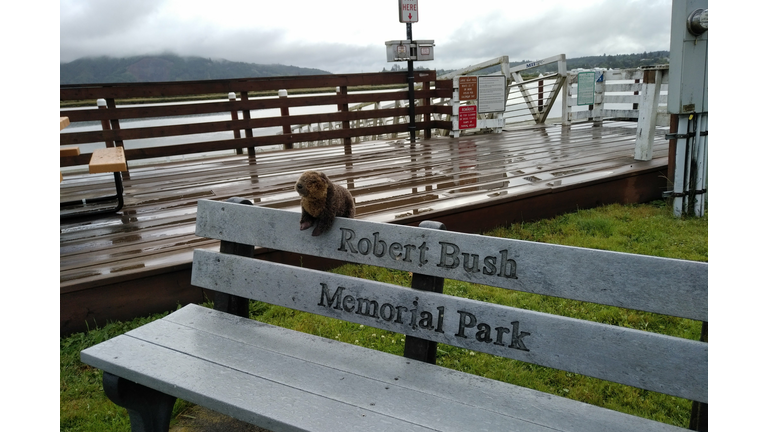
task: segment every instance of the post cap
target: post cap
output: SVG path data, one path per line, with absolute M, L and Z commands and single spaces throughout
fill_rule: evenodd
M 100 107 L 106 107 L 107 105 L 106 100 L 102 98 L 103 99 L 97 99 L 97 106 Z
M 286 89 L 281 89 L 279 90 L 278 91 L 278 96 L 281 97 L 287 97 L 288 94 Z
M 234 92 L 230 92 L 228 95 L 229 100 L 233 100 L 236 99 L 236 94 Z

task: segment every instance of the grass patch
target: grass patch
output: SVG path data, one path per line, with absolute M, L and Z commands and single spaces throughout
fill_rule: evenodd
M 126 410 L 112 403 L 103 392 L 101 371 L 85 364 L 80 361 L 80 351 L 167 315 L 164 313 L 125 322 L 115 322 L 87 332 L 74 334 L 66 338 L 60 338 L 60 431 L 102 432 L 107 431 L 130 431 L 130 422 Z M 173 414 L 174 419 L 185 410 L 192 406 L 188 401 L 177 400 Z
M 708 218 L 675 218 L 670 208 L 663 201 L 642 205 L 614 205 L 579 211 L 554 218 L 492 230 L 485 235 L 699 261 L 708 261 Z M 535 389 L 623 412 L 687 428 L 691 407 L 690 401 L 557 370 L 440 344 L 437 362 L 442 366 Z M 102 393 L 101 372 L 79 362 L 79 351 L 164 315 L 156 315 L 123 323 L 113 323 L 102 328 L 61 339 L 60 417 L 61 431 L 130 431 L 126 411 L 111 403 Z M 689 320 L 460 282 L 447 279 L 444 291 L 448 294 L 506 305 L 697 340 L 701 330 L 701 323 Z M 404 352 L 404 335 L 258 302 L 250 302 L 250 316 L 256 320 L 399 355 Z M 411 275 L 405 272 L 369 266 L 347 264 L 332 272 L 405 286 L 410 286 Z M 177 401 L 174 418 L 190 407 L 189 402 Z

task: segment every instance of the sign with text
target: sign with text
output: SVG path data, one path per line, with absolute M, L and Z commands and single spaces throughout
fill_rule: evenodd
M 595 72 L 579 72 L 577 78 L 577 105 L 593 105 L 595 98 L 595 86 L 596 76 Z
M 477 127 L 477 105 L 468 105 L 459 107 L 459 119 L 458 121 L 460 130 L 469 129 L 473 129 Z
M 459 100 L 462 101 L 473 100 L 477 99 L 478 91 L 478 77 L 474 76 L 464 76 L 458 78 L 458 84 Z
M 418 22 L 418 0 L 399 0 L 398 3 L 400 23 L 409 23 Z
M 506 102 L 505 98 L 506 94 L 506 78 L 503 76 L 481 76 L 476 78 L 478 79 L 478 113 L 501 112 L 505 111 Z

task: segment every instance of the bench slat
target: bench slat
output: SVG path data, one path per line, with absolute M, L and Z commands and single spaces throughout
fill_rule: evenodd
M 79 147 L 75 146 L 69 146 L 65 147 L 60 147 L 60 157 L 76 156 L 80 155 L 80 151 Z
M 83 351 L 83 360 L 107 371 L 133 374 L 125 378 L 161 386 L 168 393 L 266 427 L 275 426 L 270 418 L 284 419 L 282 427 L 306 430 L 407 430 L 430 430 L 611 431 L 615 430 L 678 431 L 682 429 L 578 402 L 352 345 L 256 322 L 190 304 L 167 317 L 120 336 L 108 350 L 95 347 Z M 214 396 L 201 397 L 196 393 L 201 390 Z M 189 371 L 194 371 L 195 380 L 188 380 Z M 276 393 L 282 396 L 280 401 L 274 401 Z M 263 413 L 256 417 L 251 411 Z M 427 405 L 430 410 L 418 410 Z
M 380 416 L 373 412 L 356 407 L 338 403 L 325 397 L 316 395 L 224 366 L 201 360 L 195 357 L 127 336 L 119 336 L 82 353 L 81 358 L 84 363 L 182 399 L 273 430 L 337 430 L 340 417 L 354 430 L 375 432 L 383 425 L 393 426 L 400 430 L 426 431 L 431 430 Z
M 90 160 L 89 167 L 89 173 L 100 173 L 121 172 L 127 170 L 127 166 L 123 147 L 117 147 L 99 148 L 94 151 Z
M 533 363 L 694 400 L 707 402 L 707 344 L 653 333 L 568 318 L 445 295 L 414 290 L 393 285 L 197 249 L 193 258 L 192 285 L 370 326 L 446 344 Z
M 708 263 L 697 262 L 506 239 L 351 219 L 337 218 L 329 232 L 319 237 L 311 237 L 311 230 L 299 231 L 299 212 L 205 200 L 199 200 L 196 235 L 211 238 L 364 264 L 368 264 L 492 286 L 639 310 L 703 321 L 708 321 Z M 501 262 L 515 260 L 516 273 L 514 278 L 501 276 Z

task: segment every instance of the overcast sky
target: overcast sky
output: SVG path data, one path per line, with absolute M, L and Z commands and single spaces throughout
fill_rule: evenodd
M 398 21 L 398 0 L 284 0 L 280 1 L 238 0 L 60 0 L 60 62 L 69 62 L 82 57 L 107 55 L 117 57 L 148 54 L 171 53 L 264 64 L 280 64 L 318 68 L 334 73 L 375 72 L 393 65 L 386 62 L 385 41 L 406 39 L 406 25 Z M 418 0 L 419 22 L 412 24 L 414 39 L 435 40 L 435 60 L 422 65 L 437 69 L 456 69 L 504 55 L 512 60 L 536 60 L 563 53 L 569 58 L 591 55 L 636 53 L 669 49 L 672 0 L 549 0 L 545 2 L 489 2 L 462 0 Z

